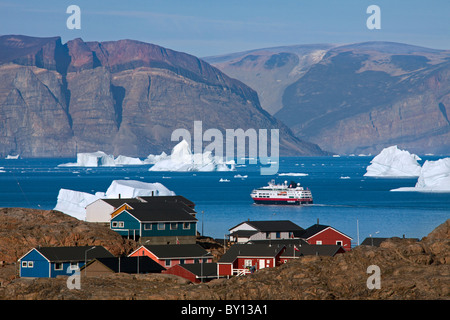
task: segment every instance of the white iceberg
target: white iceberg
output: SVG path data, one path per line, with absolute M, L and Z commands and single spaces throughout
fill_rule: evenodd
M 397 146 L 392 146 L 382 150 L 379 154 L 372 159 L 371 164 L 367 167 L 367 171 L 363 176 L 378 177 L 417 177 L 420 173 L 421 167 L 418 161 L 421 160 L 417 155 L 409 153 L 408 151 L 398 149 Z
M 117 165 L 121 166 L 128 165 L 142 165 L 146 163 L 138 158 L 123 156 L 124 155 L 119 155 L 118 157 L 114 159 L 114 164 Z
M 160 183 L 149 183 L 133 180 L 114 180 L 107 190 L 105 196 L 107 198 L 134 198 L 140 196 L 172 196 L 176 194 Z
M 77 163 L 69 163 L 57 165 L 60 167 L 97 167 L 104 166 L 111 167 L 115 166 L 114 156 L 104 153 L 106 152 L 98 151 L 97 152 L 87 153 L 77 153 Z
M 193 154 L 190 149 L 188 142 L 184 139 L 173 148 L 170 156 L 162 157 L 158 160 L 155 163 L 148 171 L 175 171 L 179 172 L 190 171 L 235 171 L 235 165 L 234 161 L 225 162 L 221 157 L 212 156 L 211 152 L 199 153 Z
M 89 204 L 99 199 L 100 197 L 88 193 L 76 191 L 65 189 L 60 189 L 57 199 L 57 204 L 53 210 L 59 211 L 76 218 L 80 220 L 85 220 L 86 212 L 85 208 Z
M 106 198 L 134 198 L 140 196 L 171 196 L 176 194 L 160 183 L 149 183 L 132 180 L 114 180 L 106 191 L 107 192 L 96 192 L 95 194 L 65 189 L 60 189 L 57 199 L 57 203 L 54 209 L 74 217 L 80 220 L 86 220 L 86 206 L 99 199 Z
M 145 165 L 146 164 L 154 164 L 158 162 L 159 161 L 164 160 L 169 158 L 169 156 L 164 152 L 163 152 L 159 155 L 155 155 L 151 154 L 143 161 Z
M 444 158 L 436 161 L 425 161 L 420 171 L 419 177 L 415 187 L 406 187 L 395 189 L 390 190 L 392 191 L 407 191 L 430 192 L 450 192 L 450 158 Z
M 307 176 L 310 174 L 302 173 L 280 173 L 277 175 L 282 176 Z

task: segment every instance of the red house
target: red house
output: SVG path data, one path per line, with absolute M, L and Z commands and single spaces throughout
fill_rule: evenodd
M 347 251 L 351 249 L 351 242 L 352 238 L 337 230 L 330 226 L 315 224 L 305 230 L 299 237 L 312 245 L 338 245 L 343 247 Z
M 274 267 L 281 264 L 280 257 L 286 248 L 285 246 L 273 246 L 269 244 L 235 244 L 221 257 L 217 264 L 218 266 L 218 276 L 223 276 L 242 275 L 253 272 L 260 269 Z
M 202 262 L 204 263 L 208 263 L 212 262 L 212 255 L 199 245 L 197 244 L 176 244 L 170 245 L 143 245 L 130 254 L 129 257 L 140 256 L 147 256 L 157 262 L 166 269 L 178 264 L 190 264 Z

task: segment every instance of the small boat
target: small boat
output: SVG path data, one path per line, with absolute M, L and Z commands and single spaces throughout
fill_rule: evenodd
M 252 191 L 251 196 L 256 204 L 275 204 L 292 205 L 311 204 L 313 203 L 313 199 L 311 191 L 307 188 L 303 188 L 299 183 L 292 181 L 288 184 L 286 180 L 283 184 L 276 184 L 273 179 L 267 186 L 261 187 Z

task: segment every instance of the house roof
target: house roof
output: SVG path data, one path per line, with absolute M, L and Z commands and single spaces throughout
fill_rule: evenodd
M 141 199 L 149 203 L 160 202 L 180 202 L 190 207 L 195 207 L 195 203 L 181 195 L 176 195 L 174 196 L 140 196 L 139 199 Z
M 296 224 L 288 220 L 279 220 L 257 221 L 252 221 L 248 220 L 250 221 L 245 221 L 241 223 L 230 229 L 228 230 L 231 230 L 243 224 L 247 224 L 253 227 L 259 231 L 261 232 L 292 231 L 301 231 L 305 230 Z
M 327 229 L 327 228 L 331 228 L 335 231 L 341 234 L 350 239 L 352 239 L 352 238 L 339 231 L 332 227 L 325 225 L 317 224 L 315 224 L 309 227 L 310 228 L 305 229 L 303 233 L 299 234 L 299 238 L 300 237 L 304 239 L 307 239 Z
M 328 256 L 332 256 L 336 255 L 339 251 L 344 252 L 344 250 L 341 246 L 337 245 L 303 245 L 301 246 L 297 246 L 298 251 L 294 251 L 294 247 L 287 247 L 286 251 L 283 254 L 283 256 L 305 256 L 309 255 Z
M 190 207 L 180 202 L 163 202 L 145 203 L 139 202 L 141 203 L 132 203 L 128 205 L 132 207 L 132 209 L 126 210 L 128 213 L 135 217 L 142 222 L 174 221 L 198 221 L 193 215 L 197 212 Z
M 102 246 L 67 246 L 63 247 L 46 247 L 34 248 L 39 252 L 51 262 L 57 262 L 80 261 L 85 261 L 85 259 L 90 260 L 94 258 L 114 257 L 111 253 Z
M 183 268 L 187 270 L 200 278 L 215 277 L 217 277 L 217 263 L 195 263 L 193 264 L 179 264 L 178 266 Z
M 282 246 L 274 246 L 267 244 L 236 244 L 231 246 L 219 260 L 220 263 L 232 263 L 236 258 L 241 257 L 268 257 L 272 258 L 279 254 L 286 247 Z
M 231 233 L 230 232 L 230 236 L 243 237 L 247 238 L 259 232 L 256 230 L 238 230 Z
M 170 244 L 168 245 L 144 245 L 145 248 L 159 258 L 165 259 L 174 258 L 199 258 L 203 257 L 205 258 L 213 256 L 204 249 L 204 248 L 197 244 Z
M 165 268 L 147 256 L 142 256 L 140 257 L 121 257 L 97 258 L 89 262 L 86 267 L 90 267 L 88 266 L 96 261 L 97 261 L 105 266 L 115 273 L 121 272 L 122 273 L 137 273 L 139 262 L 139 273 L 148 273 L 152 272 L 154 273 L 163 271 Z M 83 267 L 80 269 L 84 269 L 84 265 Z

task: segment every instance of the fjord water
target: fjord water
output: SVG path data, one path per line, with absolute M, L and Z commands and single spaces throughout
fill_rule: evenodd
M 148 172 L 149 166 L 132 166 L 101 168 L 57 167 L 62 163 L 73 162 L 73 159 L 32 159 L 0 160 L 0 207 L 24 207 L 46 209 L 53 209 L 56 204 L 58 192 L 62 188 L 91 193 L 99 191 L 105 192 L 113 180 L 126 179 L 147 182 L 160 182 L 178 195 L 182 195 L 195 202 L 198 221 L 198 231 L 206 236 L 222 238 L 228 233 L 228 229 L 246 220 L 290 220 L 305 228 L 317 223 L 330 225 L 353 238 L 352 245 L 356 245 L 371 235 L 375 237 L 405 237 L 422 238 L 450 217 L 450 193 L 389 192 L 394 188 L 414 186 L 418 178 L 375 178 L 363 176 L 372 157 L 280 157 L 278 174 L 271 176 L 260 175 L 260 164 L 238 165 L 235 172 Z M 273 178 L 279 183 L 294 180 L 313 191 L 314 205 L 295 206 L 255 205 L 250 197 L 252 189 L 265 185 Z M 283 173 L 304 173 L 308 176 L 279 176 Z M 422 162 L 439 158 L 424 156 Z M 234 177 L 237 175 L 247 176 L 247 178 Z M 230 182 L 220 182 L 221 178 Z

